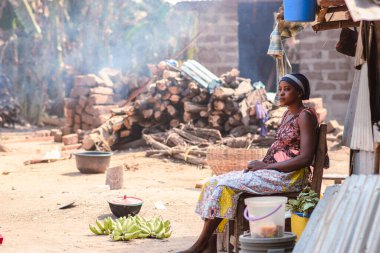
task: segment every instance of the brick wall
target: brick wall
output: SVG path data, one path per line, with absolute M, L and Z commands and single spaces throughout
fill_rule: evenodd
M 325 31 L 316 33 L 310 27 L 300 33 L 300 43 L 298 46 L 300 72 L 304 74 L 309 78 L 311 87 L 311 97 L 322 97 L 324 101 L 325 105 L 328 110 L 328 119 L 336 119 L 343 123 L 347 107 L 353 79 L 354 68 L 353 67 L 353 58 L 336 52 L 335 46 L 339 38 L 340 30 Z
M 305 31 L 301 32 L 296 40 L 288 39 L 287 43 L 293 46 L 287 46 L 289 58 L 293 64 L 299 64 L 300 72 L 305 74 L 310 80 L 312 97 L 322 97 L 324 101 L 325 106 L 328 110 L 328 114 L 327 119 L 336 119 L 342 124 L 346 113 L 353 77 L 353 58 L 341 54 L 335 51 L 335 46 L 339 38 L 340 30 L 325 31 L 316 33 L 309 26 Z M 196 42 L 196 46 L 198 50 L 197 60 L 216 74 L 219 75 L 239 65 L 238 19 L 237 6 L 237 1 L 229 1 L 222 4 L 219 2 L 201 2 L 184 4 L 181 8 L 183 11 L 190 10 L 197 12 L 199 20 L 199 30 L 206 29 L 201 35 Z M 294 44 L 298 39 L 300 44 Z M 250 2 L 248 1 L 239 0 L 239 2 Z
M 216 74 L 219 75 L 228 71 L 233 67 L 238 67 L 239 62 L 238 41 L 238 27 L 237 4 L 235 1 L 231 1 L 232 3 L 223 4 L 204 2 L 206 3 L 199 4 L 202 11 L 199 12 L 199 31 L 203 31 L 196 43 L 198 51 L 198 55 L 197 60 L 198 60 Z

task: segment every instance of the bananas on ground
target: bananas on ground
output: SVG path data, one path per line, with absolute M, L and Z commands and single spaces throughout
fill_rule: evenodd
M 110 217 L 108 217 L 104 219 L 103 222 L 99 220 L 96 220 L 96 226 L 94 225 L 89 224 L 89 227 L 92 232 L 97 235 L 107 235 L 111 234 L 114 229 L 114 222 L 112 218 Z
M 172 232 L 169 220 L 164 220 L 160 217 L 155 217 L 147 221 L 143 216 L 135 215 L 137 216 L 121 217 L 114 221 L 111 217 L 105 218 L 103 222 L 97 220 L 96 223 L 97 227 L 92 225 L 89 225 L 90 230 L 95 234 L 100 235 L 105 234 L 110 235 L 112 240 L 117 241 L 124 241 L 133 239 L 138 238 L 155 238 L 160 239 L 169 238 Z

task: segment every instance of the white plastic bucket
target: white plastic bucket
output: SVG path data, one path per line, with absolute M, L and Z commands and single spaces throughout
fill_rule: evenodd
M 245 199 L 245 203 L 247 206 L 244 215 L 249 222 L 251 237 L 256 238 L 267 238 L 282 237 L 284 233 L 285 221 L 285 205 L 287 201 L 287 197 L 269 196 L 271 197 L 254 197 Z

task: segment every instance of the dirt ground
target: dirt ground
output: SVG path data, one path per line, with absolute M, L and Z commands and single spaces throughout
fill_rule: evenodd
M 195 205 L 199 192 L 194 186 L 200 180 L 211 176 L 211 170 L 190 165 L 169 159 L 146 158 L 144 150 L 135 150 L 119 152 L 115 152 L 111 160 L 111 166 L 125 163 L 129 169 L 124 170 L 124 189 L 111 191 L 105 187 L 105 174 L 82 174 L 77 170 L 74 158 L 51 163 L 24 165 L 23 161 L 39 158 L 46 152 L 61 148 L 62 144 L 56 143 L 50 140 L 42 141 L 25 140 L 25 136 L 31 136 L 31 132 L 12 132 L 1 130 L 0 139 L 12 152 L 0 153 L 0 233 L 5 238 L 0 248 L 0 252 L 9 253 L 33 253 L 78 252 L 82 253 L 91 252 L 116 252 L 141 253 L 152 252 L 156 253 L 165 252 L 174 252 L 189 247 L 195 240 L 201 229 L 202 221 L 194 212 Z M 150 239 L 143 239 L 126 242 L 112 242 L 108 236 L 95 236 L 88 229 L 88 223 L 94 224 L 96 220 L 112 215 L 106 199 L 117 194 L 123 194 L 140 197 L 145 201 L 139 215 L 149 218 L 155 215 L 160 215 L 172 222 L 173 236 L 164 240 Z M 335 173 L 346 174 L 348 170 L 348 148 L 342 148 L 336 151 L 330 152 L 331 166 L 327 173 Z M 166 210 L 155 209 L 155 203 L 160 201 L 165 204 Z M 67 209 L 58 209 L 62 205 L 75 201 L 74 207 Z M 325 181 L 324 187 L 334 182 Z

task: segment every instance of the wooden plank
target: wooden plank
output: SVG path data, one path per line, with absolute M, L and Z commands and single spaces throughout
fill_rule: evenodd
M 319 128 L 318 134 L 318 138 L 317 147 L 315 158 L 315 162 L 312 181 L 312 189 L 319 194 L 320 194 L 322 180 L 324 163 L 325 157 L 327 150 L 326 141 L 327 125 L 325 124 L 321 124 Z
M 345 0 L 318 0 L 317 2 L 320 7 L 328 7 L 339 6 L 346 5 Z
M 341 20 L 339 21 L 332 21 L 328 22 L 318 23 L 312 26 L 312 27 L 314 31 L 321 31 L 337 29 L 353 27 L 358 27 L 360 26 L 360 22 L 355 22 L 351 20 Z
M 379 172 L 380 168 L 380 143 L 375 143 L 375 151 L 374 168 L 374 174 L 380 174 Z

